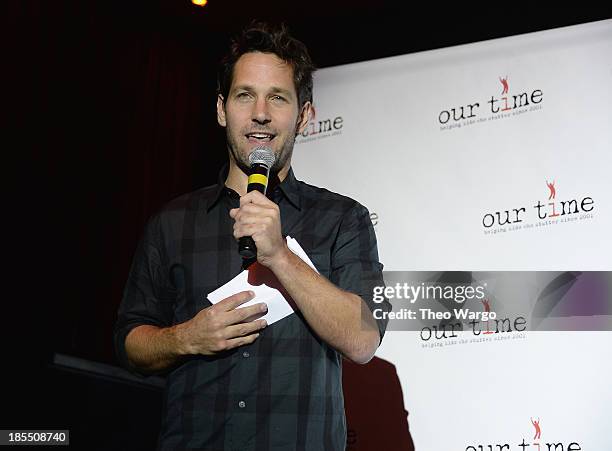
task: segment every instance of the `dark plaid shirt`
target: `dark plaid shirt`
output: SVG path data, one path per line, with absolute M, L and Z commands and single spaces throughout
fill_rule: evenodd
M 268 326 L 253 343 L 216 356 L 192 356 L 168 373 L 159 450 L 194 449 L 219 450 L 345 450 L 346 430 L 341 375 L 341 355 L 318 337 L 299 312 Z M 119 311 L 115 332 L 117 354 L 122 364 L 128 367 L 124 345 L 125 337 L 132 328 L 145 324 L 163 327 L 187 321 L 200 310 L 210 306 L 207 294 L 236 276 L 243 269 L 228 210 L 239 205 L 239 195 L 224 186 L 225 173 L 221 172 L 218 184 L 198 190 L 175 199 L 149 221 L 135 255 Z M 320 272 L 337 286 L 360 295 L 370 308 L 374 308 L 370 285 L 382 283 L 382 265 L 378 260 L 376 238 L 367 209 L 352 199 L 297 181 L 291 170 L 285 180 L 274 189 L 270 196 L 280 207 L 283 236 L 289 235 L 297 240 Z M 386 321 L 378 321 L 381 339 L 386 327 Z

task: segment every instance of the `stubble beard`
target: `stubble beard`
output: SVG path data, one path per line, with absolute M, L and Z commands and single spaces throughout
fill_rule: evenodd
M 286 140 L 278 153 L 274 150 L 271 145 L 269 146 L 273 151 L 276 157 L 275 162 L 270 170 L 270 174 L 278 174 L 279 171 L 284 168 L 287 163 L 291 159 L 295 141 L 295 137 L 292 139 L 290 138 Z M 250 165 L 248 159 L 250 152 L 246 155 L 244 155 L 238 150 L 238 146 L 232 137 L 230 129 L 226 128 L 226 136 L 228 148 L 231 155 L 236 164 L 245 175 L 250 175 Z M 261 145 L 255 146 L 250 150 L 252 151 L 255 147 L 266 146 L 266 143 L 262 143 Z

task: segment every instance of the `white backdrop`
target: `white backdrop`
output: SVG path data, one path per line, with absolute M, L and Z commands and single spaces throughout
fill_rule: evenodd
M 296 145 L 292 164 L 298 178 L 352 197 L 368 207 L 373 216 L 385 271 L 525 271 L 612 270 L 612 174 L 612 20 L 594 23 L 320 70 L 315 76 L 315 103 L 317 116 Z M 479 450 L 478 446 L 510 443 L 510 450 L 521 449 L 517 443 L 562 443 L 563 449 L 612 450 L 610 423 L 612 416 L 612 332 L 530 332 L 510 340 L 425 347 L 417 332 L 389 331 L 376 355 L 396 365 L 417 451 Z M 541 439 L 535 440 L 531 418 L 540 418 Z M 501 225 L 507 212 L 512 223 Z

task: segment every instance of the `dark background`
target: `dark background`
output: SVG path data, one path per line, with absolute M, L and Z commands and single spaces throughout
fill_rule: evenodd
M 585 4 L 536 8 L 514 2 L 495 2 L 485 9 L 462 3 L 451 6 L 431 2 L 425 5 L 392 1 L 247 1 L 211 0 L 203 9 L 181 0 L 144 1 L 6 1 L 2 2 L 3 95 L 6 161 L 17 158 L 17 165 L 6 165 L 10 189 L 4 212 L 14 230 L 6 235 L 10 271 L 6 277 L 5 350 L 1 428 L 71 428 L 75 444 L 107 434 L 136 436 L 140 439 L 124 449 L 149 449 L 157 431 L 134 421 L 147 415 L 158 418 L 159 391 L 122 383 L 90 372 L 68 371 L 52 363 L 56 352 L 115 366 L 111 333 L 134 248 L 147 218 L 174 196 L 216 182 L 216 174 L 226 158 L 223 130 L 215 123 L 215 68 L 231 36 L 254 17 L 273 22 L 286 21 L 293 33 L 307 45 L 317 66 L 323 67 L 421 51 L 610 18 L 605 6 L 590 10 Z M 86 449 L 118 449 L 102 439 Z

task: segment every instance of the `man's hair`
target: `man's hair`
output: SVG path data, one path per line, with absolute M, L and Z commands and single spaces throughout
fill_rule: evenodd
M 308 101 L 312 102 L 313 79 L 312 74 L 316 69 L 304 44 L 290 35 L 287 28 L 283 23 L 279 26 L 274 26 L 261 22 L 253 22 L 231 41 L 228 54 L 221 60 L 217 76 L 217 91 L 226 101 L 232 81 L 234 66 L 240 57 L 246 53 L 255 52 L 269 53 L 274 54 L 292 67 L 294 83 L 300 108 Z

